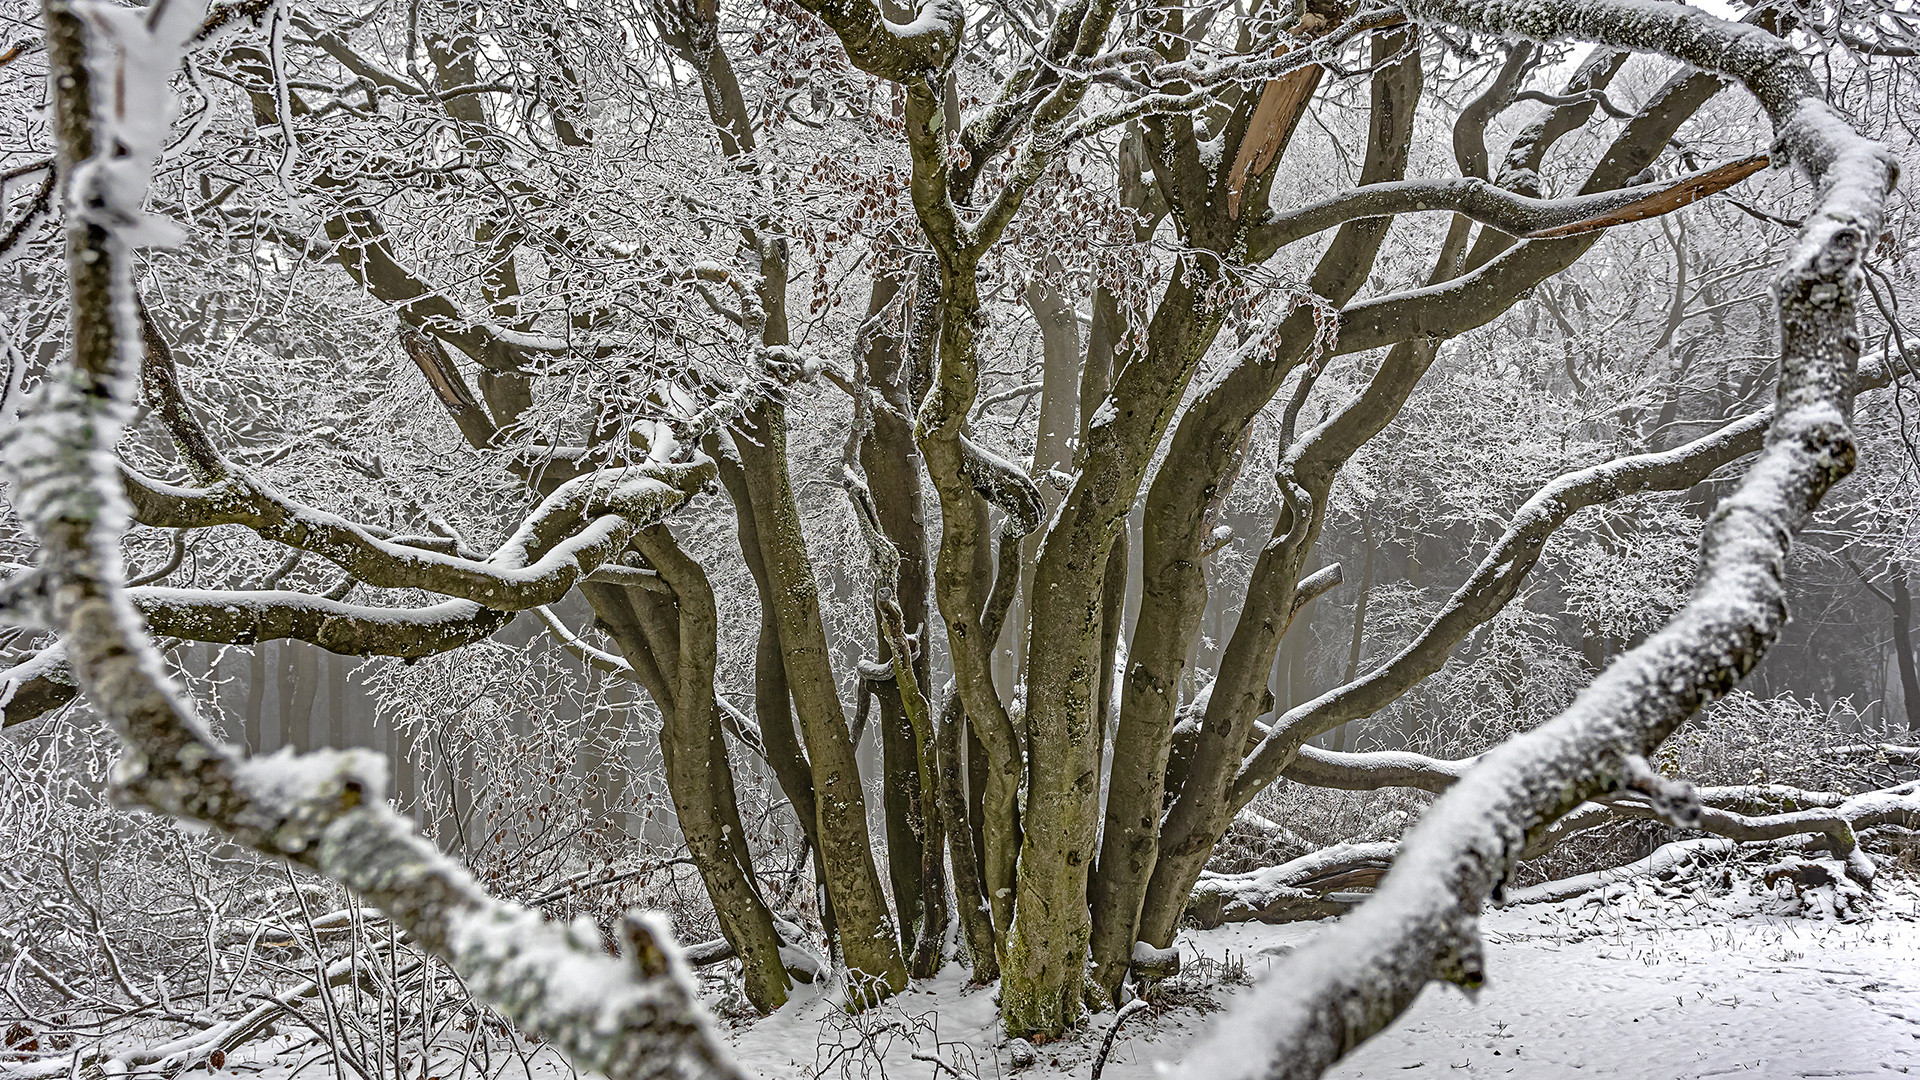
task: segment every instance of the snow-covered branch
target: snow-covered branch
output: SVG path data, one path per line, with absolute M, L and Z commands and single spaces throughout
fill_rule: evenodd
M 1858 847 L 1858 834 L 1874 827 L 1920 825 L 1920 785 L 1907 784 L 1854 796 L 1763 786 L 1700 789 L 1699 819 L 1688 828 L 1713 838 L 1680 841 L 1667 845 L 1651 864 L 1637 863 L 1631 873 L 1649 872 L 1691 851 L 1818 836 L 1855 879 L 1865 884 L 1875 877 L 1874 865 Z M 1204 873 L 1192 892 L 1187 915 L 1203 928 L 1239 921 L 1291 922 L 1344 913 L 1365 899 L 1351 890 L 1374 887 L 1402 850 L 1398 842 L 1335 844 L 1274 866 L 1235 874 Z M 1537 858 L 1574 833 L 1619 818 L 1662 819 L 1663 815 L 1643 798 L 1619 795 L 1584 804 L 1532 839 L 1522 857 Z M 1605 870 L 1515 892 L 1507 901 L 1521 903 L 1563 899 L 1619 879 L 1621 871 Z
M 1275 217 L 1255 230 L 1248 243 L 1256 250 L 1273 250 L 1350 221 L 1416 212 L 1443 211 L 1458 213 L 1517 237 L 1574 235 L 1677 210 L 1736 183 L 1768 165 L 1767 156 L 1757 155 L 1660 183 L 1558 199 L 1535 199 L 1472 176 L 1448 180 L 1404 181 L 1364 186 Z
M 182 489 L 124 470 L 124 486 L 138 522 L 156 527 L 192 529 L 228 524 L 242 524 L 266 539 L 322 555 L 365 584 L 386 588 L 417 588 L 472 601 L 505 612 L 551 604 L 623 550 L 636 532 L 658 521 L 705 487 L 713 475 L 713 463 L 701 454 L 686 462 L 669 461 L 664 454 L 644 463 L 602 469 L 568 480 L 547 497 L 495 551 L 482 560 L 424 548 L 284 497 L 259 477 L 231 466 L 225 479 L 210 489 Z M 673 443 L 661 430 L 656 441 L 663 449 Z
M 0 727 L 8 727 L 37 718 L 73 700 L 78 690 L 63 647 L 55 644 L 39 650 L 12 666 L 0 671 Z

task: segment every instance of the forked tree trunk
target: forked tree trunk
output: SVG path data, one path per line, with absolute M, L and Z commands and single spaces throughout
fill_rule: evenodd
M 1243 760 L 1255 717 L 1264 709 L 1252 680 L 1256 671 L 1263 683 L 1285 622 L 1286 604 L 1317 535 L 1328 491 L 1342 464 L 1391 421 L 1434 358 L 1437 340 L 1410 334 L 1392 347 L 1367 389 L 1288 451 L 1292 480 L 1302 486 L 1300 506 L 1307 510 L 1306 530 L 1299 542 L 1269 546 L 1256 562 L 1247 603 L 1225 653 L 1196 750 L 1193 771 L 1169 813 L 1160 837 L 1161 851 L 1141 914 L 1141 938 L 1157 945 L 1169 940 L 1210 850 L 1234 814 L 1293 760 L 1303 742 L 1325 729 L 1290 726 L 1264 738 L 1252 758 Z M 1476 302 L 1446 307 L 1449 325 L 1479 325 L 1512 305 L 1529 285 L 1570 264 L 1594 244 L 1597 234 L 1535 242 L 1507 251 L 1509 244 L 1489 243 L 1487 272 L 1461 275 L 1468 236 L 1465 219 L 1456 217 L 1429 281 L 1498 280 L 1499 287 L 1476 293 Z M 1725 84 L 1714 72 L 1685 71 L 1669 79 L 1626 126 L 1590 175 L 1583 193 L 1619 188 L 1663 150 L 1679 126 Z M 1384 705 L 1445 658 L 1440 654 L 1421 658 L 1422 671 L 1365 683 L 1366 693 L 1342 698 L 1343 710 L 1362 717 Z M 1525 130 L 1508 159 L 1535 157 L 1571 127 L 1550 124 L 1550 131 Z M 1351 322 L 1335 350 L 1343 353 L 1363 348 L 1372 316 Z M 1600 62 L 1591 59 L 1574 77 L 1581 78 Z
M 1184 902 L 1151 904 L 1165 857 L 1162 818 L 1173 723 L 1187 658 L 1209 598 L 1204 566 L 1206 508 L 1235 464 L 1240 436 L 1298 363 L 1319 345 L 1312 313 L 1301 308 L 1277 328 L 1273 353 L 1262 362 L 1240 364 L 1207 388 L 1182 418 L 1148 495 L 1144 521 L 1142 605 L 1129 657 L 1100 868 L 1095 883 L 1095 977 L 1105 994 L 1116 993 L 1135 939 L 1165 946 Z M 1422 75 L 1416 51 L 1389 65 L 1406 38 L 1398 33 L 1375 36 L 1373 51 L 1377 63 L 1363 182 L 1393 180 L 1404 174 Z M 1385 222 L 1361 221 L 1340 228 L 1310 282 L 1315 292 L 1343 304 L 1362 285 L 1385 236 Z M 1238 695 L 1240 709 L 1263 710 L 1273 653 L 1230 647 L 1244 633 L 1238 626 L 1222 659 L 1213 694 Z M 1292 615 L 1292 581 L 1298 581 L 1300 563 L 1291 575 L 1255 572 L 1238 624 L 1263 626 L 1274 641 Z M 1264 205 L 1276 161 L 1300 115 L 1271 115 L 1258 141 L 1274 148 L 1266 169 L 1247 178 L 1245 197 Z M 1189 761 L 1222 768 L 1227 757 L 1217 747 Z M 1180 857 L 1203 866 L 1212 839 Z M 1198 348 L 1207 348 L 1218 328 L 1218 320 L 1200 334 Z M 1237 748 L 1245 739 L 1221 730 L 1214 738 Z M 1207 714 L 1218 729 L 1224 722 L 1210 711 L 1227 705 L 1216 695 Z M 1226 202 L 1217 195 L 1205 205 L 1217 216 Z M 1221 228 L 1222 221 L 1202 218 L 1193 227 Z M 1236 222 L 1225 222 L 1228 237 L 1241 235 Z M 1283 540 L 1295 525 L 1290 522 L 1274 536 Z M 1305 527 L 1296 541 L 1312 542 Z
M 907 631 L 920 647 L 911 665 L 920 688 L 931 687 L 929 572 L 919 454 L 911 431 L 913 367 L 904 335 L 888 333 L 884 325 L 871 335 L 863 361 L 867 382 L 890 408 L 868 410 L 872 428 L 860 444 L 859 460 L 871 492 L 880 530 L 901 557 L 894 592 Z M 914 958 L 912 974 L 927 978 L 938 968 L 940 939 L 945 935 L 948 905 L 940 854 L 944 846 L 942 821 L 922 821 L 923 784 L 937 785 L 937 776 L 922 777 L 914 728 L 902 704 L 897 682 L 875 687 L 879 710 L 889 868 L 903 951 Z M 892 324 L 904 276 L 904 272 L 876 272 L 866 318 Z M 892 651 L 883 633 L 876 640 L 877 660 L 891 664 Z

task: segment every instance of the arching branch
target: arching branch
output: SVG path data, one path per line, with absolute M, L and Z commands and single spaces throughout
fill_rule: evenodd
M 1553 238 L 1576 235 L 1671 212 L 1727 188 L 1768 166 L 1768 155 L 1754 155 L 1715 168 L 1687 174 L 1667 182 L 1557 199 L 1536 199 L 1473 177 L 1433 181 L 1406 181 L 1361 187 L 1281 215 L 1255 230 L 1252 243 L 1274 250 L 1348 221 L 1426 211 L 1452 211 L 1520 238 Z
M 384 588 L 416 588 L 469 600 L 500 611 L 523 610 L 555 602 L 591 573 L 619 577 L 622 567 L 603 565 L 623 550 L 638 531 L 658 521 L 705 487 L 715 472 L 712 461 L 700 455 L 692 462 L 655 461 L 594 471 L 565 482 L 546 498 L 489 557 L 473 558 L 423 545 L 290 500 L 250 473 L 232 467 L 223 481 L 208 489 L 177 488 L 123 469 L 123 488 L 139 522 L 156 527 L 191 529 L 227 524 L 242 524 L 267 539 L 326 557 L 366 584 Z

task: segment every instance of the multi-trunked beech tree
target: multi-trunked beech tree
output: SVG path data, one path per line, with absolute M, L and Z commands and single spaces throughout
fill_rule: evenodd
M 441 3 L 345 12 L 247 0 L 220 8 L 46 0 L 43 39 L 8 52 L 8 69 L 47 80 L 46 159 L 9 173 L 42 185 L 3 240 L 19 254 L 59 222 L 68 295 L 66 341 L 9 362 L 10 504 L 40 544 L 34 565 L 6 581 L 7 614 L 59 636 L 1 675 L 8 726 L 82 696 L 126 737 L 125 793 L 357 888 L 509 1015 L 608 1076 L 736 1074 L 689 994 L 657 922 L 621 926 L 623 956 L 488 895 L 385 806 L 379 762 L 358 751 L 255 760 L 217 742 L 168 682 L 148 635 L 242 645 L 286 637 L 352 656 L 420 657 L 478 642 L 537 609 L 569 648 L 643 686 L 661 715 L 661 751 L 677 818 L 756 1006 L 777 1008 L 792 986 L 734 793 L 741 747 L 763 757 L 810 849 L 829 941 L 856 1007 L 937 970 L 955 916 L 975 980 L 997 979 L 1008 1032 L 1051 1038 L 1117 997 L 1137 943 L 1169 945 L 1210 853 L 1241 809 L 1278 778 L 1331 787 L 1445 790 L 1374 897 L 1251 1001 L 1271 1055 L 1202 1048 L 1194 1070 L 1315 1076 L 1438 978 L 1478 982 L 1474 916 L 1524 851 L 1569 810 L 1637 787 L 1696 826 L 1736 834 L 1753 820 L 1675 794 L 1641 758 L 1754 665 L 1779 630 L 1789 537 L 1850 466 L 1853 393 L 1894 378 L 1888 363 L 1861 364 L 1855 300 L 1897 170 L 1823 98 L 1792 36 L 1806 13 L 1762 6 L 1737 23 L 1663 2 L 1297 3 L 1260 9 L 1070 1 L 1050 10 L 801 0 L 800 9 L 733 11 L 706 0 L 576 5 Z M 1525 502 L 1440 612 L 1396 654 L 1333 689 L 1277 709 L 1269 682 L 1288 626 L 1341 576 L 1313 562 L 1340 470 L 1395 419 L 1447 340 L 1490 323 L 1588 252 L 1607 228 L 1665 214 L 1743 181 L 1770 158 L 1674 164 L 1675 134 L 1717 94 L 1753 96 L 1774 126 L 1771 160 L 1816 188 L 1775 287 L 1781 341 L 1777 403 L 1692 440 L 1568 471 Z M 415 536 L 318 509 L 267 484 L 197 418 L 175 352 L 217 353 L 184 312 L 145 303 L 133 252 L 158 234 L 140 208 L 148 201 L 192 230 L 214 229 L 253 259 L 339 276 L 399 320 L 397 345 L 472 450 L 522 485 L 534 506 L 487 552 L 423 514 Z M 1647 491 L 1684 491 L 1746 457 L 1754 460 L 1707 525 L 1695 598 L 1661 631 L 1619 657 L 1564 714 L 1473 762 L 1327 750 L 1311 740 L 1395 702 L 1515 598 L 1553 533 L 1579 510 Z M 345 572 L 334 592 L 126 583 L 120 546 L 129 520 L 184 535 L 234 525 Z M 716 488 L 728 499 L 760 609 L 750 717 L 716 695 L 723 635 L 712 574 L 674 534 L 674 516 Z M 1039 401 L 1030 466 L 977 431 L 998 282 L 1018 279 L 1045 346 Z M 1193 664 L 1235 489 L 1248 487 L 1250 431 L 1266 412 L 1279 414 L 1272 514 L 1212 671 Z M 801 388 L 837 395 L 846 439 L 832 471 L 859 527 L 850 552 L 808 548 L 788 419 Z M 1272 209 L 1274 180 L 1318 94 L 1366 101 L 1356 185 L 1290 210 Z M 871 584 L 872 637 L 851 725 L 818 580 L 833 558 Z M 855 744 L 871 705 L 881 737 L 886 866 L 877 864 Z M 172 445 L 167 482 L 114 456 L 137 401 Z M 1634 51 L 1681 65 L 1632 109 L 1607 90 Z M 1413 177 L 1424 125 L 1447 113 L 1458 176 Z M 1522 99 L 1548 106 L 1494 163 L 1487 132 Z M 570 632 L 546 609 L 577 590 L 609 649 Z M 1555 156 L 1602 112 L 1614 121 L 1587 164 Z M 1347 397 L 1313 391 L 1339 356 L 1365 356 Z M 870 275 L 864 309 L 820 320 L 851 274 Z M 438 599 L 352 602 L 352 589 L 409 590 Z M 1844 31 L 1865 54 L 1892 25 L 1867 21 Z M 1272 272 L 1277 254 L 1305 249 L 1303 281 Z M 1548 197 L 1540 177 L 1579 168 L 1575 192 Z M 691 74 L 704 114 L 662 87 Z M 169 85 L 194 106 L 169 128 Z M 1562 42 L 1598 46 L 1567 66 Z

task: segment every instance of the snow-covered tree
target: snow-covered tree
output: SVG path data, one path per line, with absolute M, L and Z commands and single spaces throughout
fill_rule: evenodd
M 1565 815 L 1614 799 L 1736 838 L 1776 826 L 1850 837 L 1854 821 L 1920 818 L 1910 798 L 1763 828 L 1654 771 L 1647 761 L 1683 722 L 1750 672 L 1783 631 L 1792 540 L 1855 463 L 1854 398 L 1910 394 L 1912 353 L 1897 313 L 1914 282 L 1875 263 L 1908 235 L 1891 202 L 1907 114 L 1916 24 L 1902 6 L 1753 6 L 1736 21 L 1661 0 L 1222 4 L 890 5 L 864 0 L 366 4 L 345 11 L 266 2 L 51 0 L 4 59 L 7 189 L 31 193 L 3 222 L 10 527 L 4 609 L 20 625 L 0 685 L 9 728 L 81 697 L 127 741 L 117 783 L 132 798 L 348 884 L 517 1021 L 606 1075 L 734 1076 L 661 922 L 626 919 L 616 961 L 593 926 L 557 926 L 487 890 L 386 805 L 378 760 L 357 750 L 257 756 L 215 738 L 151 639 L 256 647 L 273 640 L 404 662 L 477 649 L 538 617 L 541 646 L 645 690 L 674 815 L 756 1009 L 776 1009 L 808 966 L 764 885 L 739 798 L 758 758 L 792 811 L 819 887 L 822 931 L 856 1009 L 940 969 L 954 918 L 976 982 L 997 979 L 1007 1032 L 1050 1039 L 1118 1000 L 1134 957 L 1168 947 L 1222 836 L 1272 784 L 1443 791 L 1371 898 L 1243 1007 L 1238 1034 L 1201 1046 L 1185 1067 L 1197 1075 L 1317 1076 L 1437 979 L 1479 982 L 1478 910 Z M 1897 407 L 1862 418 L 1889 455 L 1837 519 L 1860 581 L 1893 608 L 1910 711 L 1911 424 Z M 1403 744 L 1362 746 L 1357 725 L 1386 720 Z M 389 688 L 427 702 L 454 689 L 439 677 Z M 1438 727 L 1473 763 L 1425 754 Z M 862 775 L 866 727 L 882 749 L 878 775 Z

